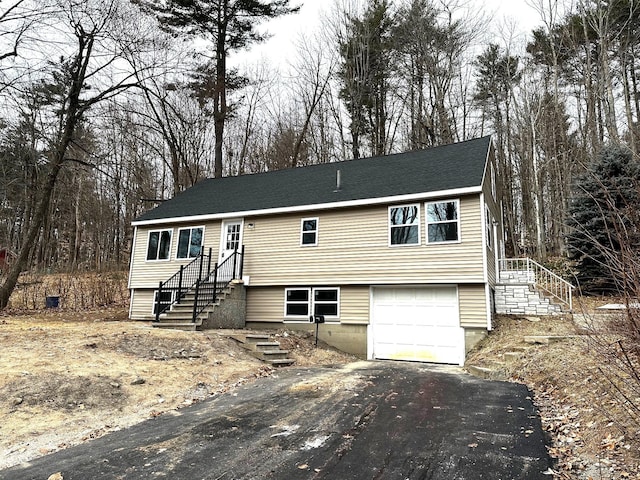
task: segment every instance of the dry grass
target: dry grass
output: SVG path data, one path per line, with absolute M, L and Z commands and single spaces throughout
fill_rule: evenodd
M 124 307 L 72 312 L 61 308 L 0 315 L 0 448 L 0 469 L 113 431 L 226 391 L 255 378 L 272 374 L 275 370 L 250 355 L 220 331 L 190 332 L 151 329 L 147 323 L 128 321 Z M 278 337 L 292 352 L 294 358 L 302 365 L 346 363 L 354 358 L 331 349 L 315 348 L 312 340 L 307 334 L 281 331 Z
M 46 304 L 46 296 L 57 296 L 60 300 L 60 307 L 69 310 L 80 310 L 100 308 L 110 306 L 124 306 L 128 304 L 129 294 L 127 287 L 127 272 L 120 271 L 103 273 L 84 273 L 80 272 L 57 274 L 26 274 L 22 275 L 10 299 L 9 309 L 14 311 L 37 310 L 43 309 Z

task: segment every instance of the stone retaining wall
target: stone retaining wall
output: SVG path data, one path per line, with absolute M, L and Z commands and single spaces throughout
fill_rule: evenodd
M 495 305 L 496 313 L 501 314 L 514 314 L 538 316 L 562 314 L 560 306 L 552 303 L 546 298 L 529 283 L 517 283 L 506 283 L 495 285 Z M 503 278 L 501 272 L 501 279 Z

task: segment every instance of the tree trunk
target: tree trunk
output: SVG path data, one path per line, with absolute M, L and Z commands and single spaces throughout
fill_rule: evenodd
M 92 37 L 88 38 L 78 35 L 78 49 L 70 73 L 72 79 L 62 125 L 50 163 L 46 179 L 40 190 L 40 198 L 31 223 L 25 238 L 14 262 L 11 266 L 4 281 L 0 287 L 0 309 L 4 309 L 8 305 L 9 299 L 17 283 L 20 273 L 27 267 L 29 258 L 32 252 L 47 216 L 57 179 L 65 161 L 65 156 L 82 113 L 79 99 L 85 79 L 94 41 Z
M 218 13 L 218 30 L 216 40 L 216 71 L 215 90 L 213 104 L 214 128 L 215 141 L 214 154 L 214 177 L 218 178 L 223 176 L 223 151 L 224 129 L 227 113 L 226 88 L 226 46 L 225 46 L 228 22 L 228 0 L 221 1 Z

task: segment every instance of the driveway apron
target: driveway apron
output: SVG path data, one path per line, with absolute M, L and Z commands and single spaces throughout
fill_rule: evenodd
M 64 450 L 0 472 L 0 479 L 44 479 L 59 471 L 65 480 L 170 478 L 174 480 L 307 479 L 396 479 L 473 480 L 543 479 L 549 477 L 543 474 L 551 465 L 539 419 L 529 391 L 523 385 L 477 379 L 462 372 L 459 368 L 400 362 L 358 362 L 335 368 L 288 368 L 229 393 L 159 417 L 81 445 Z

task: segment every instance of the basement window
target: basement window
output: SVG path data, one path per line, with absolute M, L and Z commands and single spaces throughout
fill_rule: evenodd
M 155 315 L 159 307 L 161 313 L 168 309 L 173 302 L 173 291 L 169 290 L 164 290 L 161 292 L 159 297 L 157 289 L 154 293 L 153 309 L 152 314 Z
M 339 307 L 340 289 L 336 287 L 316 287 L 312 288 L 285 288 L 285 316 L 288 320 L 309 322 L 308 321 L 310 315 L 323 315 L 328 319 L 335 319 L 339 318 Z

